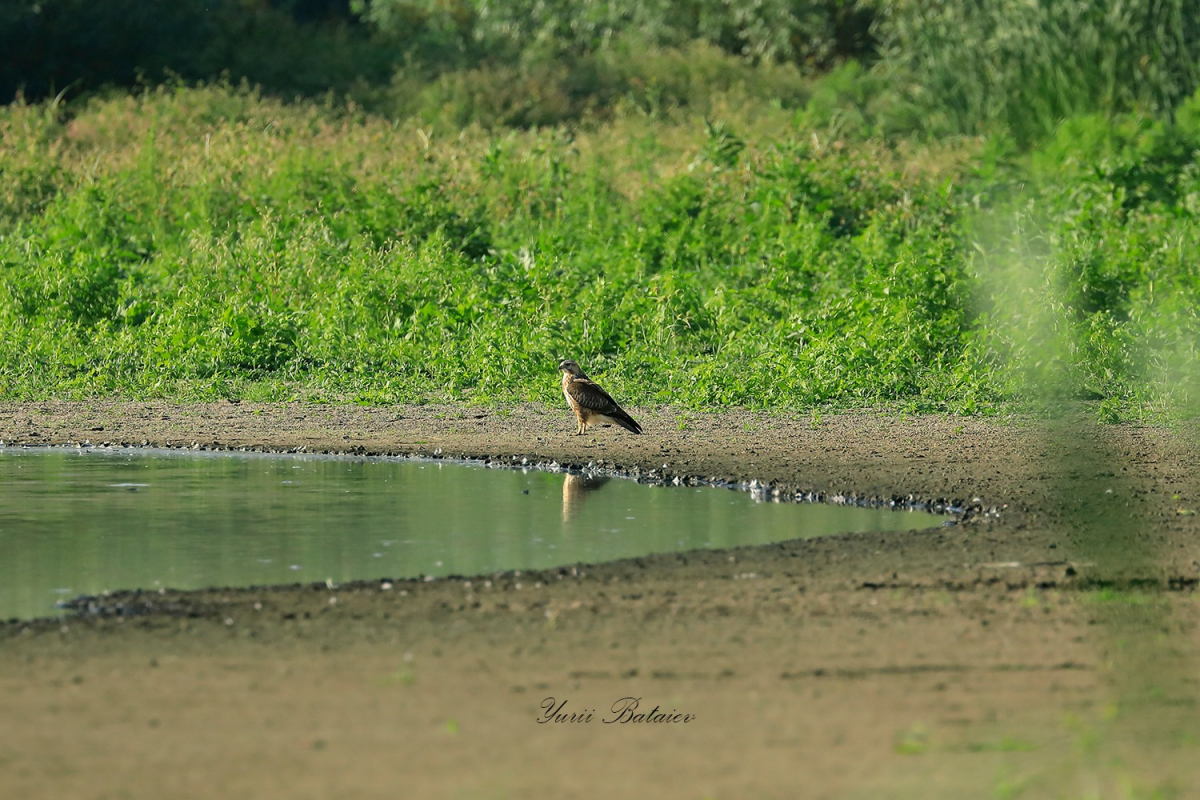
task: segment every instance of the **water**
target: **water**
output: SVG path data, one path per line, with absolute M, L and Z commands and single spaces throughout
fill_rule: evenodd
M 747 493 L 707 487 L 649 487 L 627 480 L 402 459 L 339 459 L 319 456 L 0 448 L 0 619 L 53 615 L 56 601 L 109 590 L 264 585 L 304 582 L 478 574 L 612 560 L 654 553 L 764 543 L 850 531 L 899 531 L 937 526 L 942 519 L 928 513 L 757 502 Z

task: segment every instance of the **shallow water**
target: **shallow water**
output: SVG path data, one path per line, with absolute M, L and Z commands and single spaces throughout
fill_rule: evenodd
M 53 615 L 57 601 L 108 590 L 264 585 L 304 582 L 476 574 L 604 561 L 653 553 L 765 543 L 851 531 L 900 531 L 937 526 L 943 519 L 929 513 L 755 501 L 748 493 L 708 487 L 651 487 L 624 479 L 402 459 L 349 459 L 315 456 L 132 450 L 0 448 L 0 619 Z

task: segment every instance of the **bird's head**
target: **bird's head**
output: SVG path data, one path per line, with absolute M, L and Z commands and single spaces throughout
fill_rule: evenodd
M 569 374 L 574 377 L 585 377 L 583 372 L 576 362 L 568 359 L 560 362 L 558 369 L 563 372 Z

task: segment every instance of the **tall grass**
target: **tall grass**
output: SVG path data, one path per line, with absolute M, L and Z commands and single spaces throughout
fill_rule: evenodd
M 1052 134 L 1061 120 L 1082 113 L 1137 111 L 1152 113 L 1169 112 L 1193 93 L 1200 82 L 1200 20 L 1189 0 L 1136 3 L 1076 0 L 979 0 L 975 2 L 899 2 L 879 4 L 882 65 L 896 85 L 921 110 L 926 131 L 936 134 L 1004 131 L 1026 145 Z

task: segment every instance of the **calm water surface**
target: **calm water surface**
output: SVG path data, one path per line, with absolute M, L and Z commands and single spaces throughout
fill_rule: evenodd
M 106 590 L 239 586 L 422 576 L 465 575 L 603 561 L 654 553 L 764 543 L 850 531 L 898 531 L 937 526 L 943 519 L 927 513 L 757 502 L 747 493 L 705 487 L 650 487 L 627 480 L 424 461 L 133 450 L 0 449 L 0 619 L 50 616 L 59 600 Z

